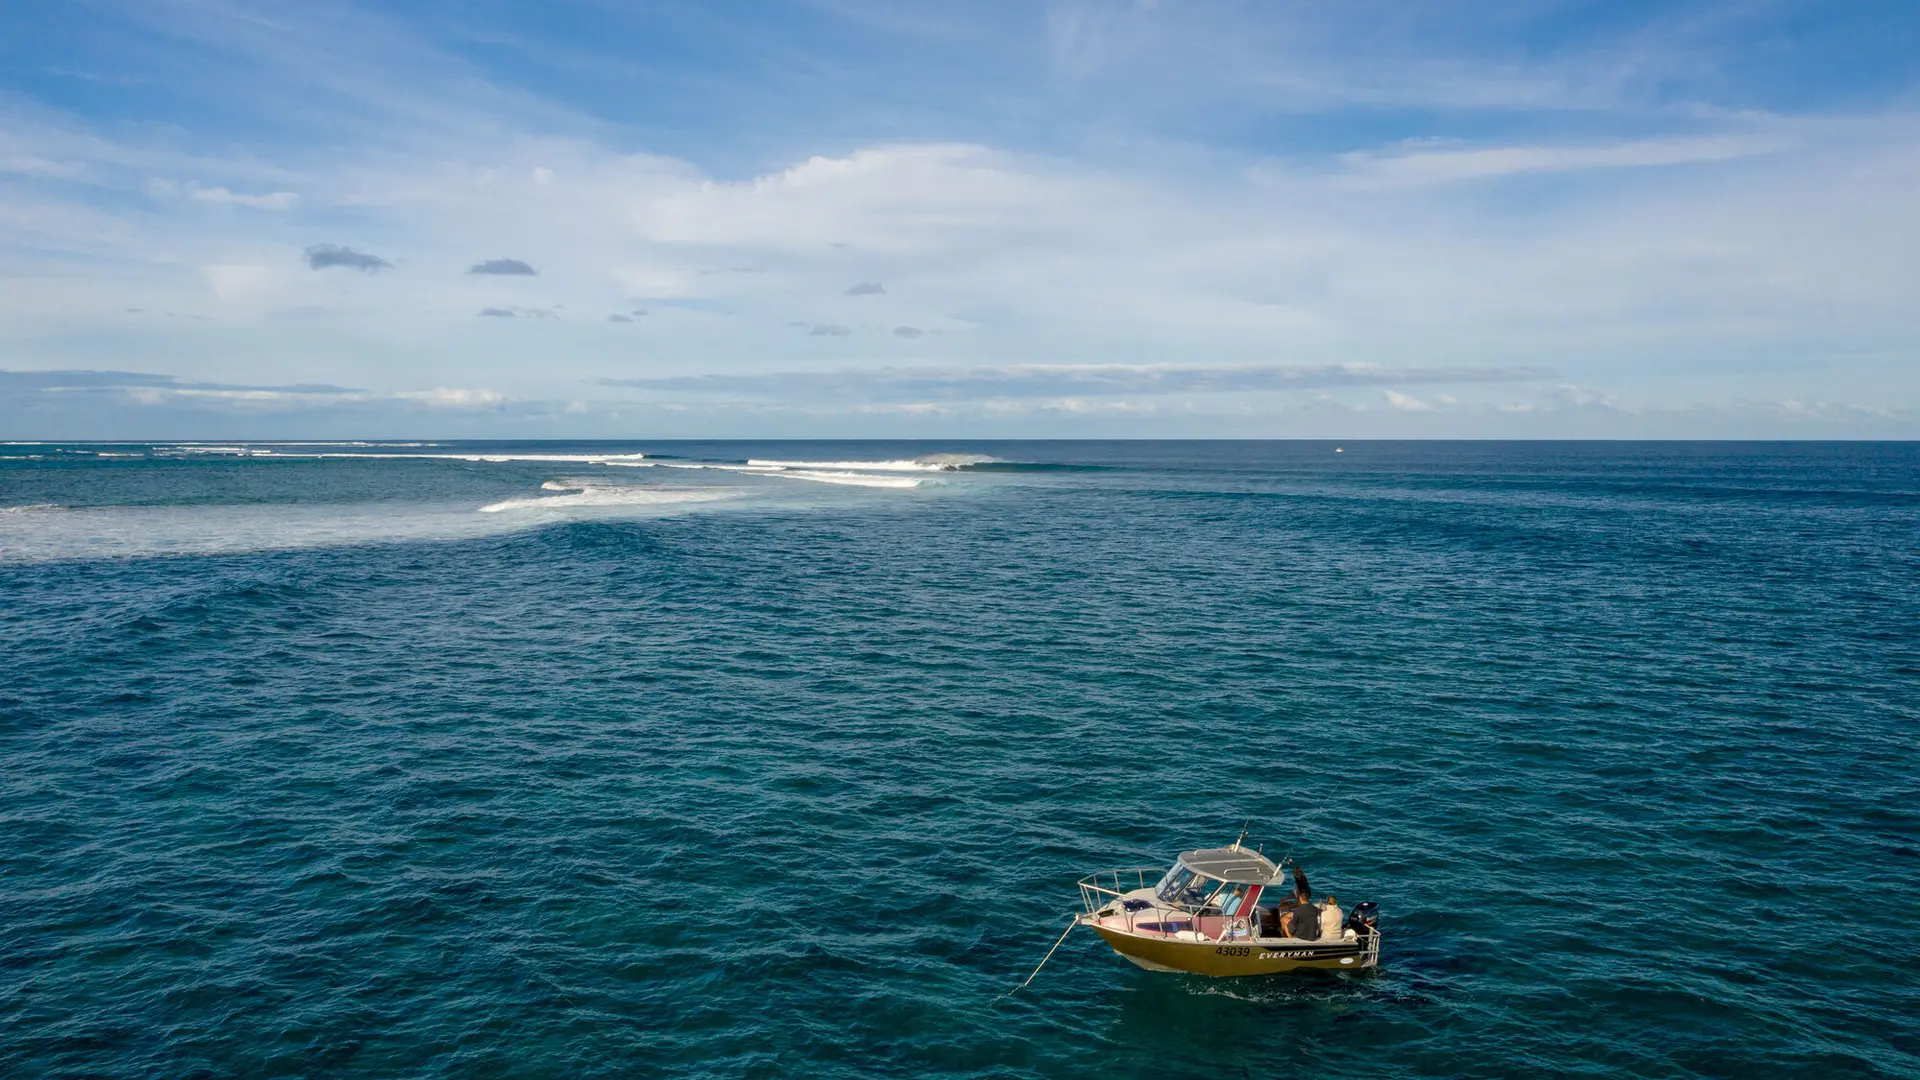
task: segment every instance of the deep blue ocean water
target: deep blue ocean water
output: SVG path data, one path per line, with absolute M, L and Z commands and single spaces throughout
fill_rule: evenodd
M 0 448 L 0 1075 L 169 1077 L 1026 1076 L 1916 1076 L 1920 1068 L 1920 444 L 1178 443 L 640 443 Z M 1224 981 L 1140 971 L 1077 931 L 1027 990 L 1004 1000 L 1066 924 L 1081 873 L 1231 841 L 1246 820 L 1270 854 L 1293 853 L 1320 889 L 1382 905 L 1380 970 Z

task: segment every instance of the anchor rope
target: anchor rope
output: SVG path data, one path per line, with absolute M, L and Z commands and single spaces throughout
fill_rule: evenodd
M 1029 985 L 1077 924 L 1077 917 L 1071 917 L 1067 927 L 1035 968 L 1023 982 L 1014 988 L 994 999 L 994 1004 L 1008 997 Z

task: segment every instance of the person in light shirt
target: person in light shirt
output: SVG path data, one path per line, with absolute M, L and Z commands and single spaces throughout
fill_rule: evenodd
M 1325 942 L 1342 940 L 1344 933 L 1344 913 L 1337 903 L 1336 896 L 1327 893 L 1321 906 L 1319 925 L 1319 940 Z

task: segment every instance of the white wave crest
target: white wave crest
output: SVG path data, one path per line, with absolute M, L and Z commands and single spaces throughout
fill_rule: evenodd
M 50 513 L 65 511 L 70 508 L 57 504 L 25 504 L 21 505 L 0 507 L 0 514 L 27 514 Z
M 655 463 L 658 467 L 675 469 L 720 471 L 748 475 L 774 475 L 782 470 L 764 466 L 715 463 Z
M 638 487 L 606 487 L 588 486 L 569 494 L 513 498 L 480 507 L 479 513 L 492 513 L 531 511 L 568 511 L 581 508 L 632 508 L 706 502 L 733 497 L 731 492 L 696 489 L 674 490 Z M 569 490 L 542 484 L 545 490 Z
M 998 459 L 979 455 L 947 454 L 933 454 L 921 458 L 872 461 L 813 461 L 750 459 L 748 465 L 765 469 L 788 470 L 798 469 L 879 472 L 931 472 L 956 470 L 969 465 L 989 463 Z
M 1002 463 L 1003 459 L 989 455 L 958 453 L 933 453 L 921 457 L 915 460 L 945 469 L 959 469 L 975 465 Z
M 855 486 L 883 488 L 913 488 L 919 486 L 924 482 L 919 478 L 892 476 L 878 476 L 859 473 L 839 471 L 785 470 L 764 474 L 786 478 Z

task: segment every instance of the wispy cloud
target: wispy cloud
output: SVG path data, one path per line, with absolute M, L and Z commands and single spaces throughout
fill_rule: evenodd
M 859 282 L 846 289 L 843 295 L 853 297 L 885 294 L 886 290 L 881 284 L 874 282 Z
M 51 392 L 79 392 L 147 387 L 164 387 L 179 385 L 182 381 L 171 375 L 104 370 L 75 369 L 71 370 L 34 370 L 20 371 L 0 370 L 0 385 L 12 393 Z
M 251 194 L 235 192 L 225 187 L 195 188 L 190 190 L 190 197 L 198 201 L 217 204 L 234 205 L 267 210 L 290 210 L 302 201 L 297 193 L 284 191 Z
M 1721 135 L 1632 140 L 1586 145 L 1461 146 L 1426 142 L 1406 145 L 1391 151 L 1354 152 L 1342 156 L 1349 177 L 1360 182 L 1384 186 L 1447 183 L 1516 175 L 1717 163 L 1783 151 L 1793 145 L 1786 135 L 1760 134 Z
M 696 375 L 602 379 L 603 385 L 655 390 L 754 397 L 861 398 L 884 400 L 981 400 L 1001 398 L 1080 398 L 1262 392 L 1388 384 L 1521 382 L 1542 379 L 1547 372 L 1523 368 L 1392 368 L 1358 364 L 1306 365 L 1059 365 L 1029 364 L 1004 366 L 846 369 L 828 372 L 789 371 L 755 375 Z
M 497 391 L 481 388 L 437 388 L 381 392 L 322 384 L 266 385 L 228 384 L 193 380 L 162 374 L 88 370 L 51 370 L 47 371 L 0 371 L 0 387 L 13 397 L 35 395 L 50 399 L 109 396 L 139 407 L 189 403 L 248 409 L 322 408 L 350 405 L 402 404 L 427 409 L 465 410 L 500 407 L 507 399 Z

